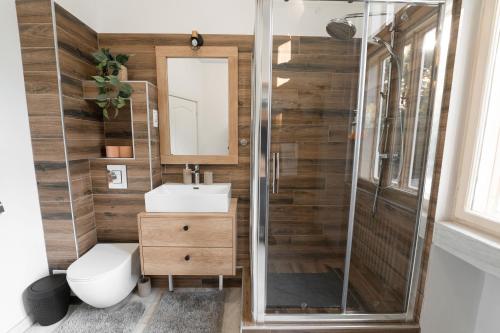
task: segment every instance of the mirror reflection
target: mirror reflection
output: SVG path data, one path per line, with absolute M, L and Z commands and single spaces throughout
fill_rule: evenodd
M 228 58 L 167 58 L 168 105 L 171 154 L 176 155 L 229 155 L 228 140 L 229 135 L 228 128 L 228 116 L 229 106 L 228 96 L 229 92 L 228 79 Z

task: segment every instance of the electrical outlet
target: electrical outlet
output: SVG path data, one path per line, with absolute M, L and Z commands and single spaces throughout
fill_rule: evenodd
M 126 165 L 107 165 L 108 185 L 109 189 L 127 189 L 127 172 Z

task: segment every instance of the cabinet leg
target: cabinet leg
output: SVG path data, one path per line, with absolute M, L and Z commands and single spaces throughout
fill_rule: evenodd
M 169 291 L 172 292 L 173 292 L 174 288 L 173 281 L 173 277 L 172 275 L 168 275 L 168 283 Z
M 223 275 L 219 275 L 219 290 L 223 290 Z

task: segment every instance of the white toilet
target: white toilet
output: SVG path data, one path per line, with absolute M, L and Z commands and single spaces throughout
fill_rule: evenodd
M 71 264 L 67 270 L 67 280 L 74 294 L 86 303 L 97 308 L 104 308 L 117 304 L 128 296 L 135 286 L 140 274 L 140 263 L 138 243 L 115 243 L 103 244 L 105 243 L 96 245 L 84 255 Z

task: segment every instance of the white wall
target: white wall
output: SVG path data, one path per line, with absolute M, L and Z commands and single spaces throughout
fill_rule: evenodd
M 468 333 L 497 333 L 500 329 L 500 279 L 485 273 L 469 264 L 434 246 L 431 251 L 424 298 L 421 323 L 423 333 L 459 332 Z M 436 211 L 436 221 L 453 220 L 457 177 L 457 166 L 459 162 L 465 124 L 465 116 L 468 111 L 465 102 L 468 96 L 469 85 L 472 75 L 473 60 L 470 50 L 475 49 L 482 0 L 463 0 L 461 23 L 454 70 L 454 79 L 451 93 L 450 110 L 445 144 L 440 186 Z
M 21 292 L 33 281 L 48 274 L 47 264 L 34 170 L 23 77 L 19 39 L 14 0 L 2 0 L 0 4 L 0 39 L 2 43 L 2 58 L 0 64 L 0 199 L 5 207 L 6 212 L 0 215 L 0 264 L 1 268 L 0 281 L 0 332 L 6 332 L 21 322 L 21 327 L 26 316 L 22 305 Z
M 254 34 L 255 6 L 256 0 L 212 0 L 208 1 L 196 0 L 105 0 L 56 0 L 56 2 L 98 32 L 103 33 L 189 33 L 193 30 L 197 30 L 202 34 L 243 34 L 250 35 Z M 339 18 L 351 13 L 363 12 L 364 5 L 360 3 L 351 3 L 330 1 L 274 0 L 273 30 L 275 35 L 328 36 L 325 29 L 328 22 L 333 18 Z M 372 30 L 378 30 L 385 18 L 380 16 L 372 16 Z M 353 23 L 357 26 L 357 38 L 362 30 L 362 19 L 353 19 Z M 384 12 L 389 9 L 379 4 L 372 8 L 373 13 Z M 96 13 L 95 8 L 100 8 Z M 396 4 L 395 10 L 399 9 Z
M 255 6 L 255 0 L 212 0 L 208 1 L 196 0 L 105 0 L 57 0 L 55 1 L 98 32 L 115 33 L 189 33 L 193 30 L 198 30 L 202 34 L 253 34 L 253 30 Z
M 496 333 L 500 331 L 500 278 L 493 276 L 489 274 L 485 274 L 484 285 L 482 290 L 476 323 L 474 333 Z
M 428 268 L 428 278 L 426 284 L 423 308 L 421 316 L 421 333 L 443 333 L 447 332 L 460 333 L 473 333 L 474 331 L 484 280 L 484 273 L 438 247 L 433 246 L 431 250 L 431 255 Z

